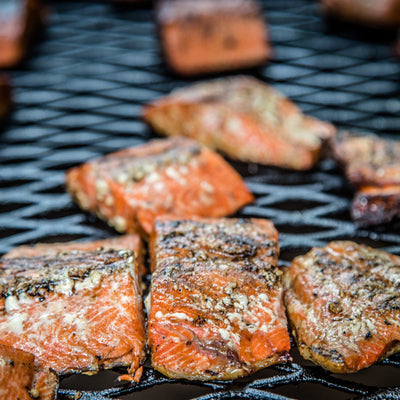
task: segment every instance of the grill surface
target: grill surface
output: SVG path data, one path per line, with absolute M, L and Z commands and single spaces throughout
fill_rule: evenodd
M 113 231 L 95 218 L 80 211 L 65 192 L 63 184 L 65 170 L 88 159 L 148 140 L 153 134 L 140 120 L 141 105 L 189 82 L 177 78 L 166 69 L 160 54 L 150 8 L 116 8 L 107 3 L 59 1 L 53 4 L 48 27 L 40 42 L 35 46 L 28 62 L 12 75 L 15 87 L 15 110 L 0 136 L 0 254 L 22 243 L 62 241 L 84 238 L 96 239 L 113 235 Z M 268 66 L 246 72 L 270 82 L 299 104 L 304 111 L 337 124 L 340 128 L 374 132 L 395 138 L 400 123 L 399 62 L 393 51 L 394 33 L 362 29 L 324 19 L 316 3 L 308 0 L 264 0 L 263 5 L 270 27 L 276 57 Z M 377 366 L 350 376 L 333 375 L 301 359 L 293 348 L 294 363 L 265 369 L 250 377 L 233 383 L 186 383 L 169 380 L 147 367 L 140 385 L 116 383 L 117 371 L 106 371 L 94 377 L 71 376 L 62 380 L 59 399 L 153 399 L 160 396 L 164 399 L 231 399 L 235 398 L 256 399 L 318 398 L 335 399 L 400 399 L 399 377 L 400 357 L 394 356 Z M 290 261 L 294 256 L 335 239 L 350 239 L 400 254 L 400 221 L 370 229 L 359 229 L 350 221 L 349 208 L 352 192 L 332 160 L 326 160 L 309 173 L 291 172 L 249 164 L 232 163 L 242 174 L 257 198 L 255 203 L 243 209 L 239 215 L 271 218 L 279 229 L 283 263 Z

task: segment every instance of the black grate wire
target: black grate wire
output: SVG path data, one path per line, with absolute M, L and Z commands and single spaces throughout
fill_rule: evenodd
M 164 66 L 150 6 L 120 8 L 99 1 L 60 1 L 52 3 L 48 26 L 40 41 L 35 45 L 27 62 L 17 70 L 10 72 L 14 84 L 15 109 L 0 135 L 0 255 L 14 246 L 27 243 L 75 240 L 86 238 L 94 239 L 112 236 L 115 232 L 94 217 L 80 211 L 64 191 L 64 173 L 67 168 L 104 154 L 141 143 L 155 135 L 140 120 L 140 111 L 143 104 L 193 81 L 178 78 Z M 271 39 L 275 52 L 274 59 L 266 66 L 242 72 L 251 74 L 273 84 L 292 99 L 307 113 L 332 122 L 344 129 L 375 133 L 395 138 L 400 126 L 400 60 L 395 57 L 393 47 L 395 32 L 360 28 L 328 19 L 321 14 L 318 4 L 311 0 L 263 0 L 262 5 L 270 27 Z M 293 345 L 293 363 L 274 366 L 235 382 L 193 383 L 168 379 L 146 365 L 140 384 L 121 384 L 116 381 L 119 371 L 104 371 L 93 377 L 75 375 L 61 379 L 59 399 L 103 400 L 115 398 L 126 399 L 197 399 L 208 400 L 231 399 L 400 399 L 400 357 L 396 356 L 357 374 L 340 376 L 329 373 L 301 359 Z M 400 254 L 400 221 L 368 229 L 359 229 L 351 221 L 349 212 L 352 190 L 333 161 L 328 158 L 310 172 L 292 172 L 251 164 L 231 162 L 243 176 L 256 197 L 256 202 L 244 208 L 238 215 L 271 218 L 280 232 L 281 260 L 285 265 L 296 255 L 335 239 L 350 239 Z

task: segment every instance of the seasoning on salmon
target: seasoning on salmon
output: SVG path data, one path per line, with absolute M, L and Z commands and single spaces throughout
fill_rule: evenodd
M 337 16 L 348 21 L 372 26 L 385 27 L 396 26 L 400 24 L 400 0 L 381 0 L 377 1 L 355 0 L 320 0 L 323 5 L 326 12 Z
M 0 68 L 11 68 L 21 63 L 26 55 L 33 40 L 43 26 L 45 20 L 46 10 L 44 5 L 41 0 L 19 0 L 17 1 L 10 1 L 0 2 Z
M 354 372 L 370 366 L 374 363 L 400 350 L 400 257 L 392 255 L 386 252 L 348 241 L 335 241 L 322 248 L 315 248 L 305 255 L 296 257 L 289 268 L 285 271 L 283 279 L 284 291 L 284 300 L 287 312 L 301 355 L 328 370 L 337 373 Z
M 173 139 L 154 140 L 140 146 L 119 151 L 72 169 L 67 174 L 67 188 L 70 194 L 84 210 L 92 211 L 120 232 L 139 232 L 146 237 L 151 231 L 155 218 L 160 215 L 171 214 L 178 217 L 189 218 L 193 216 L 210 217 L 218 217 L 231 214 L 254 199 L 239 174 L 216 153 L 200 146 L 194 141 L 186 138 L 171 138 Z
M 102 368 L 111 368 L 117 366 L 127 366 L 129 373 L 134 374 L 144 360 L 144 351 L 145 339 L 141 292 L 138 280 L 135 253 L 127 250 L 115 251 L 104 251 L 60 253 L 56 256 L 48 255 L 0 260 L 0 344 L 10 346 L 33 354 L 40 368 L 50 368 L 58 374 L 89 371 L 95 372 Z
M 284 308 L 282 302 L 281 272 L 277 267 L 279 249 L 277 232 L 270 221 L 258 219 L 229 219 L 169 220 L 165 218 L 156 221 L 150 242 L 150 250 L 153 274 L 150 293 L 145 303 L 148 310 L 148 340 L 153 368 L 172 378 L 183 378 L 193 380 L 227 380 L 244 376 L 275 363 L 288 361 L 290 345 Z
M 346 177 L 355 187 L 357 191 L 352 204 L 351 214 L 354 220 L 361 226 L 373 225 L 389 221 L 396 216 L 400 216 L 400 141 L 389 140 L 373 135 L 352 134 L 347 132 L 340 132 L 332 142 L 333 156 L 344 166 Z
M 87 251 L 102 250 L 130 250 L 135 252 L 137 260 L 138 272 L 139 277 L 143 276 L 146 272 L 144 264 L 144 248 L 140 236 L 136 234 L 132 234 L 94 241 L 87 241 L 79 242 L 77 241 L 61 243 L 40 243 L 33 245 L 35 246 L 24 245 L 16 247 L 9 251 L 4 257 L 8 258 L 25 257 L 31 257 L 45 255 L 56 255 L 60 253 L 70 252 L 75 250 L 89 252 Z
M 39 370 L 35 364 L 35 359 L 32 354 L 7 346 L 0 345 L 0 398 L 6 400 L 55 400 L 58 383 L 57 376 L 52 372 L 48 370 Z
M 272 53 L 268 38 L 268 29 L 263 17 L 260 5 L 254 0 L 163 0 L 158 2 L 156 9 L 156 18 L 163 51 L 168 64 L 175 73 L 186 75 L 192 75 L 229 70 L 247 67 L 253 67 L 265 63 Z
M 12 104 L 12 100 L 11 87 L 8 76 L 4 74 L 0 74 L 0 122 L 7 117 L 11 109 Z
M 251 77 L 240 76 L 219 79 L 205 82 L 174 91 L 169 95 L 147 105 L 144 110 L 143 117 L 158 133 L 170 136 L 179 135 L 191 137 L 210 147 L 221 151 L 233 159 L 299 170 L 311 169 L 319 158 L 325 141 L 334 135 L 336 129 L 331 125 L 303 114 L 295 104 L 272 87 Z

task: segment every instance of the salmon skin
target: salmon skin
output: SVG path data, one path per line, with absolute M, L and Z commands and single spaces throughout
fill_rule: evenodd
M 169 377 L 193 380 L 228 380 L 244 376 L 267 366 L 289 360 L 290 341 L 288 336 L 286 319 L 282 301 L 281 273 L 277 266 L 279 249 L 277 232 L 270 221 L 257 219 L 244 220 L 238 219 L 170 220 L 158 219 L 151 237 L 150 246 L 153 273 L 150 293 L 146 300 L 148 312 L 148 342 L 153 367 Z
M 35 363 L 35 359 L 32 354 L 6 346 L 0 345 L 0 398 L 6 400 L 30 400 L 34 399 L 41 400 L 55 400 L 58 383 L 57 377 L 53 372 L 38 369 Z
M 111 368 L 117 366 L 127 366 L 130 373 L 134 374 L 144 359 L 145 332 L 144 332 L 141 291 L 138 281 L 135 253 L 127 250 L 117 251 L 103 251 L 62 253 L 56 256 L 48 255 L 0 260 L 0 344 L 14 347 L 31 353 L 36 357 L 38 366 L 42 368 L 50 368 L 58 374 L 90 371 L 95 372 L 102 368 Z
M 361 226 L 374 225 L 389 221 L 396 216 L 400 216 L 400 141 L 388 140 L 370 134 L 366 135 L 341 132 L 332 141 L 331 145 L 334 157 L 344 168 L 347 179 L 356 187 L 356 194 L 352 202 L 351 213 L 353 219 Z
M 164 0 L 158 2 L 155 14 L 164 55 L 169 66 L 176 73 L 187 76 L 255 66 L 265 63 L 271 55 L 272 51 L 268 39 L 268 28 L 262 16 L 262 10 L 258 3 L 252 0 Z
M 143 111 L 143 117 L 158 133 L 169 136 L 179 135 L 191 137 L 210 147 L 221 151 L 233 159 L 298 170 L 304 170 L 312 168 L 321 155 L 322 147 L 326 140 L 334 135 L 335 129 L 332 125 L 303 114 L 295 104 L 272 87 L 251 77 L 239 76 L 208 81 L 174 91 L 169 95 L 147 105 Z
M 151 231 L 155 218 L 160 215 L 169 214 L 180 217 L 189 218 L 193 216 L 214 217 L 229 215 L 254 199 L 239 174 L 217 154 L 200 146 L 192 140 L 183 138 L 171 138 L 173 139 L 154 140 L 140 146 L 123 150 L 84 164 L 68 171 L 66 179 L 68 191 L 82 208 L 95 213 L 120 232 L 139 232 L 146 238 Z
M 399 293 L 400 271 L 400 257 L 375 249 L 348 241 L 335 241 L 322 248 L 315 248 L 305 255 L 296 257 L 283 276 L 285 306 L 301 355 L 326 369 L 335 373 L 356 372 L 400 350 L 400 297 Z
M 25 245 L 16 247 L 9 251 L 4 257 L 6 258 L 29 257 L 41 256 L 45 254 L 50 255 L 57 255 L 58 253 L 62 253 L 74 251 L 84 251 L 103 250 L 107 249 L 112 250 L 130 250 L 135 252 L 137 260 L 138 272 L 139 277 L 143 276 L 146 272 L 144 264 L 144 248 L 140 236 L 136 234 L 132 234 L 94 241 L 86 241 L 80 242 L 76 241 L 61 243 L 38 243 L 33 246 Z

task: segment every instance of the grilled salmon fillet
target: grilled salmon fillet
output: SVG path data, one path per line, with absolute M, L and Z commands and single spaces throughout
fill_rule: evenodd
M 34 399 L 41 400 L 52 400 L 56 399 L 56 392 L 58 385 L 57 377 L 53 372 L 38 369 L 35 363 L 35 359 L 32 354 L 7 346 L 0 345 L 0 398 L 6 400 L 30 400 Z
M 379 26 L 383 27 L 388 26 L 395 26 L 400 24 L 400 0 L 381 0 L 377 1 L 355 0 L 320 0 L 324 7 L 326 12 L 336 15 L 345 20 L 352 22 L 374 26 Z
M 299 170 L 311 169 L 320 156 L 323 143 L 334 135 L 335 129 L 332 125 L 303 114 L 295 104 L 272 87 L 251 77 L 239 76 L 208 81 L 174 91 L 169 95 L 147 105 L 143 111 L 143 117 L 158 133 L 169 136 L 179 135 L 191 137 L 210 147 L 221 151 L 233 159 Z
M 353 201 L 351 212 L 353 219 L 360 225 L 367 226 L 389 221 L 394 217 L 400 214 L 400 203 L 399 199 L 400 187 L 400 141 L 389 140 L 370 134 L 366 135 L 341 132 L 332 140 L 331 145 L 334 156 L 344 168 L 346 176 L 355 187 L 357 192 Z
M 102 251 L 62 253 L 55 255 L 46 255 L 35 257 L 24 257 L 0 260 L 0 344 L 9 346 L 31 353 L 36 357 L 38 366 L 42 368 L 50 368 L 59 374 L 87 371 L 97 371 L 101 368 L 111 368 L 115 366 L 128 366 L 128 371 L 133 374 L 139 367 L 144 358 L 145 335 L 143 320 L 141 291 L 138 280 L 135 253 L 127 250 L 115 251 Z
M 58 253 L 62 253 L 74 251 L 89 251 L 110 249 L 119 250 L 130 250 L 135 252 L 137 261 L 138 275 L 140 277 L 145 274 L 144 257 L 144 247 L 139 235 L 135 234 L 131 234 L 100 240 L 79 242 L 77 241 L 61 243 L 38 243 L 33 246 L 25 245 L 19 246 L 14 248 L 4 255 L 5 258 L 30 257 L 45 255 L 57 255 Z
M 232 214 L 244 205 L 253 201 L 253 197 L 238 173 L 217 154 L 198 145 L 195 141 L 184 138 L 171 138 L 173 139 L 154 140 L 139 146 L 119 151 L 72 169 L 67 174 L 66 181 L 68 190 L 71 195 L 84 210 L 92 211 L 120 232 L 134 232 L 138 231 L 146 237 L 151 232 L 154 220 L 158 215 L 169 214 L 185 218 L 194 216 L 209 217 L 218 217 Z
M 305 255 L 296 257 L 283 275 L 284 299 L 287 312 L 301 355 L 328 370 L 337 373 L 356 372 L 400 350 L 400 257 L 375 249 L 348 241 L 335 241 L 322 248 L 315 248 Z
M 182 75 L 193 75 L 256 66 L 264 63 L 270 56 L 272 52 L 268 40 L 268 28 L 262 16 L 262 11 L 258 3 L 252 0 L 162 0 L 157 3 L 156 12 L 156 19 L 162 46 L 166 61 L 173 71 Z
M 47 12 L 41 0 L 21 0 L 17 1 L 4 1 L 0 2 L 0 68 L 12 68 L 19 64 L 25 57 L 30 45 L 34 38 L 43 26 Z
M 279 362 L 284 362 L 290 359 L 288 352 L 290 348 L 286 319 L 282 301 L 281 273 L 277 266 L 279 249 L 277 232 L 270 221 L 257 219 L 246 220 L 240 219 L 170 220 L 165 218 L 156 221 L 150 242 L 150 250 L 153 273 L 150 293 L 146 300 L 148 311 L 148 340 L 153 368 L 172 378 L 183 378 L 191 380 L 228 380 L 247 375 L 257 370 Z

